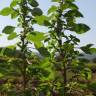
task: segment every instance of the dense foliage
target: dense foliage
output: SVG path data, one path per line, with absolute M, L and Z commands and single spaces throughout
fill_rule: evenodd
M 86 54 L 90 54 L 96 52 L 96 48 L 92 48 L 92 44 L 88 44 L 85 46 L 80 47 L 79 45 L 80 41 L 74 34 L 82 34 L 90 30 L 90 29 L 86 24 L 78 23 L 77 22 L 77 18 L 82 18 L 84 14 L 80 13 L 78 6 L 75 4 L 75 0 L 50 0 L 55 4 L 51 6 L 48 11 L 48 15 L 46 16 L 44 15 L 42 11 L 39 7 L 39 3 L 35 0 L 12 0 L 10 6 L 5 8 L 0 11 L 0 15 L 6 16 L 10 16 L 12 20 L 13 19 L 16 19 L 18 23 L 17 26 L 13 26 L 9 25 L 5 27 L 2 31 L 3 34 L 7 34 L 8 36 L 8 40 L 12 40 L 18 37 L 19 41 L 18 43 L 8 47 L 0 49 L 0 90 L 1 94 L 0 96 L 6 96 L 4 95 L 11 96 L 95 96 L 96 87 L 96 83 L 94 82 L 90 82 L 92 78 L 92 73 L 90 69 L 90 67 L 86 66 L 85 62 L 87 61 L 82 58 L 81 51 L 85 52 Z M 33 25 L 38 25 L 47 27 L 48 28 L 48 32 L 39 32 L 37 28 L 35 31 Z M 39 52 L 34 52 L 34 49 Z

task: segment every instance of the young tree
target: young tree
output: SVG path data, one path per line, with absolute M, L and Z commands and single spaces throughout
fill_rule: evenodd
M 52 2 L 56 2 L 56 4 L 52 6 L 51 7 L 48 11 L 49 18 L 48 21 L 45 22 L 45 26 L 48 26 L 49 30 L 50 28 L 48 38 L 44 41 L 47 42 L 48 42 L 48 49 L 51 55 L 51 63 L 53 64 L 53 68 L 54 68 L 56 75 L 55 73 L 54 83 L 56 84 L 54 84 L 52 93 L 56 95 L 52 95 L 54 96 L 68 96 L 66 95 L 74 96 L 72 95 L 77 96 L 75 93 L 75 91 L 78 91 L 78 93 L 83 95 L 85 93 L 83 92 L 79 93 L 79 91 L 83 89 L 82 88 L 80 89 L 81 84 L 82 85 L 79 81 L 79 78 L 83 78 L 84 77 L 86 79 L 90 78 L 91 73 L 90 69 L 86 68 L 85 67 L 84 62 L 79 61 L 78 59 L 79 53 L 78 49 L 80 50 L 86 51 L 86 48 L 84 47 L 78 47 L 78 42 L 79 44 L 80 40 L 74 36 L 72 32 L 74 32 L 77 34 L 82 34 L 88 31 L 89 31 L 90 28 L 85 24 L 79 23 L 76 22 L 76 18 L 80 18 L 84 16 L 79 12 L 79 9 L 74 2 L 76 1 L 74 0 L 52 0 Z M 87 46 L 88 51 L 91 46 L 91 44 L 89 44 L 89 47 L 87 44 Z M 88 53 L 88 52 L 89 51 L 85 52 Z M 58 55 L 60 56 L 57 56 Z
M 0 15 L 7 16 L 11 15 L 11 19 L 16 19 L 18 21 L 18 25 L 17 26 L 13 26 L 9 25 L 4 28 L 2 32 L 8 35 L 8 40 L 12 40 L 18 37 L 20 42 L 17 43 L 15 47 L 19 47 L 19 50 L 15 55 L 17 54 L 18 55 L 17 58 L 14 56 L 12 56 L 16 58 L 14 59 L 13 60 L 12 58 L 11 63 L 17 68 L 17 69 L 12 70 L 18 73 L 19 71 L 19 77 L 17 76 L 15 80 L 17 80 L 14 85 L 13 83 L 14 78 L 13 80 L 12 78 L 12 82 L 9 82 L 11 87 L 11 88 L 9 91 L 9 89 L 7 90 L 7 94 L 11 89 L 11 95 L 13 96 L 12 92 L 15 94 L 13 95 L 17 94 L 15 95 L 19 94 L 19 96 L 27 96 L 28 93 L 31 96 L 31 93 L 34 95 L 39 93 L 37 91 L 36 86 L 37 86 L 39 82 L 38 80 L 40 80 L 39 76 L 43 76 L 42 75 L 45 71 L 47 74 L 47 70 L 44 69 L 40 67 L 40 65 L 41 61 L 39 59 L 32 56 L 32 51 L 30 49 L 30 44 L 39 45 L 40 45 L 42 40 L 45 38 L 44 33 L 39 32 L 34 30 L 33 25 L 36 24 L 37 24 L 35 19 L 33 18 L 41 16 L 43 14 L 42 10 L 38 7 L 39 5 L 37 1 L 35 0 L 12 0 L 10 6 L 5 8 L 0 11 Z M 15 32 L 18 27 L 20 29 L 19 32 Z M 19 93 L 17 92 L 16 85 L 18 89 L 20 86 Z M 13 92 L 14 89 L 13 85 L 14 86 L 15 84 L 15 91 Z M 9 77 L 8 80 L 8 82 L 11 78 L 13 77 Z M 36 91 L 38 93 L 32 93 L 34 91 Z M 30 84 L 31 80 L 34 83 Z M 8 84 L 8 88 L 9 88 L 10 88 L 9 86 Z M 5 51 L 4 54 L 2 55 L 5 55 Z M 16 48 L 14 49 L 13 47 L 14 51 Z M 11 54 L 10 51 L 9 54 Z M 18 80 L 16 79 L 19 79 L 19 82 Z M 8 49 L 7 52 L 8 54 Z M 38 72 L 40 71 L 41 73 Z M 35 63 L 34 61 L 35 59 Z M 35 72 L 36 70 L 36 74 Z M 8 75 L 10 75 L 9 73 Z M 34 75 L 35 73 L 35 77 Z M 29 46 L 28 45 L 29 43 Z

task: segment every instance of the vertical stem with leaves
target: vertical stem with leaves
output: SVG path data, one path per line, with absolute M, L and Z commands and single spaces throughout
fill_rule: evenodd
M 18 48 L 19 46 L 20 54 L 20 59 L 24 60 L 23 61 L 22 64 L 16 64 L 19 65 L 20 68 L 17 68 L 20 70 L 22 79 L 22 90 L 21 88 L 23 96 L 27 95 L 26 94 L 26 90 L 28 90 L 28 85 L 27 87 L 28 82 L 27 79 L 29 74 L 27 74 L 28 64 L 29 64 L 28 61 L 28 56 L 29 56 L 28 54 L 29 50 L 28 46 L 29 42 L 31 45 L 33 42 L 35 46 L 35 41 L 34 38 L 37 38 L 35 36 L 39 35 L 38 34 L 42 37 L 44 35 L 43 33 L 39 34 L 41 32 L 38 32 L 36 34 L 33 28 L 33 24 L 35 24 L 36 23 L 35 16 L 39 16 L 38 17 L 43 13 L 41 9 L 37 7 L 39 6 L 39 5 L 37 1 L 35 0 L 12 0 L 12 1 L 9 7 L 7 7 L 1 10 L 0 13 L 1 15 L 6 16 L 10 15 L 11 17 L 11 19 L 15 19 L 18 20 L 18 25 L 17 27 L 13 26 L 7 26 L 3 29 L 3 33 L 8 34 L 8 40 L 12 40 L 16 38 L 17 37 L 21 38 L 20 39 L 20 42 L 17 43 Z M 15 31 L 16 27 L 17 28 L 19 27 L 21 31 L 17 33 Z M 36 43 L 38 43 L 38 40 L 40 43 L 40 39 L 39 41 L 38 38 L 37 39 Z M 31 53 L 33 51 L 30 51 L 30 55 Z M 8 10 L 8 14 L 7 12 Z M 42 38 L 41 40 L 43 40 Z
M 24 61 L 23 66 L 22 64 L 23 68 L 23 73 L 22 71 L 23 79 L 23 86 L 24 96 L 25 96 L 26 89 L 26 85 L 27 81 L 26 83 L 26 76 L 27 78 L 26 74 L 26 70 L 27 66 L 26 58 L 27 46 L 27 42 L 29 41 L 26 41 L 26 34 L 28 33 L 27 29 L 28 31 L 28 23 L 26 22 L 27 10 L 26 9 L 27 5 L 27 1 L 26 0 L 22 0 L 21 5 L 21 9 L 22 15 L 21 16 L 23 23 L 22 21 L 22 25 L 23 31 L 21 33 L 21 37 L 20 35 L 21 39 L 21 51 L 23 54 L 23 58 L 22 58 Z
M 73 35 L 71 35 L 69 31 L 74 31 L 75 33 L 80 34 L 87 32 L 90 28 L 87 25 L 80 23 L 77 24 L 76 22 L 76 18 L 80 17 L 84 17 L 83 16 L 79 11 L 78 9 L 80 9 L 75 5 L 74 1 L 76 0 L 52 0 L 52 2 L 55 2 L 59 4 L 57 5 L 55 5 L 51 6 L 51 7 L 48 11 L 49 16 L 50 20 L 49 23 L 51 24 L 49 25 L 50 31 L 49 30 L 50 37 L 49 35 L 50 39 L 48 40 L 49 46 L 49 50 L 51 50 L 50 53 L 51 53 L 53 57 L 53 61 L 56 60 L 55 61 L 57 62 L 57 63 L 56 63 L 53 62 L 53 64 L 56 68 L 56 65 L 54 65 L 58 63 L 55 57 L 56 57 L 56 53 L 60 54 L 59 55 L 60 61 L 59 59 L 59 67 L 61 67 L 60 70 L 61 74 L 62 74 L 60 83 L 61 81 L 63 84 L 63 86 L 64 92 L 63 90 L 62 95 L 67 96 L 67 91 L 68 93 L 67 86 L 67 85 L 69 82 L 67 78 L 68 70 L 71 70 L 71 66 L 73 66 L 72 63 L 77 57 L 79 54 L 79 52 L 76 48 L 75 50 L 75 46 L 77 46 L 80 41 L 80 40 Z M 62 77 L 63 75 L 63 83 L 62 81 Z M 69 34 L 66 34 L 67 31 L 67 33 L 69 32 Z M 82 27 L 82 31 L 81 29 Z

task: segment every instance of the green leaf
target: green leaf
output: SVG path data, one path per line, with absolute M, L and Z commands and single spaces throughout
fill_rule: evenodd
M 44 46 L 42 42 L 40 41 L 36 42 L 34 42 L 34 45 L 36 49 L 40 48 L 40 47 Z
M 45 57 L 49 57 L 50 55 L 50 54 L 46 48 L 45 47 L 41 47 L 37 49 L 40 53 L 41 55 Z
M 80 47 L 81 50 L 87 54 L 91 54 L 90 48 L 91 46 L 92 48 L 93 44 L 88 44 L 85 46 Z
M 74 43 L 80 42 L 81 41 L 77 38 L 76 37 L 76 36 L 71 35 L 69 36 Z
M 81 89 L 85 89 L 89 87 L 85 84 L 79 84 L 79 86 Z M 88 96 L 90 95 L 85 95 Z
M 6 26 L 3 30 L 2 32 L 6 34 L 10 34 L 14 32 L 15 28 L 14 26 Z
M 53 2 L 60 2 L 60 0 L 50 0 Z
M 93 46 L 93 44 L 87 44 L 86 47 L 89 48 Z
M 37 7 L 39 5 L 37 1 L 35 0 L 28 0 L 30 5 L 33 7 Z
M 0 56 L 3 56 L 6 49 L 7 48 L 0 48 Z
M 8 36 L 8 40 L 12 40 L 16 38 L 17 37 L 17 33 L 12 33 Z
M 50 65 L 50 61 L 48 57 L 45 57 L 40 63 L 41 67 L 40 65 L 41 68 L 45 68 L 52 67 Z
M 90 48 L 90 52 L 93 54 L 96 54 L 96 48 Z
M 7 46 L 8 49 L 15 50 L 16 49 L 16 45 L 11 45 Z
M 6 7 L 0 11 L 0 15 L 7 16 L 11 14 L 12 10 L 10 7 Z
M 74 31 L 79 34 L 85 33 L 91 29 L 85 24 L 80 23 L 78 24 L 74 24 L 72 28 L 69 30 Z
M 74 2 L 76 0 L 65 0 L 65 2 Z
M 31 13 L 32 13 L 33 16 L 41 16 L 43 13 L 41 9 L 39 8 L 34 8 Z
M 76 21 L 74 17 L 68 17 L 67 19 L 66 17 L 67 26 L 72 27 L 70 26 L 74 26 L 74 24 Z
M 92 77 L 92 73 L 90 69 L 89 68 L 85 68 L 84 70 L 85 72 L 85 76 L 87 80 L 90 80 Z
M 42 56 L 47 57 L 50 55 L 47 49 L 48 48 L 45 48 L 43 43 L 39 41 L 38 42 L 34 42 L 34 45 L 35 47 L 39 52 Z
M 41 16 L 36 16 L 35 19 L 39 25 L 44 25 L 45 21 L 49 20 L 48 19 L 48 17 L 43 15 Z
M 26 38 L 28 38 L 26 39 L 32 42 L 36 42 L 36 43 L 41 41 L 45 39 L 44 33 L 39 32 L 35 31 L 33 32 L 32 32 L 29 34 L 28 34 Z
M 52 13 L 58 9 L 58 7 L 53 5 L 53 7 L 52 5 L 50 9 L 49 7 L 48 14 Z
M 68 8 L 72 9 L 73 10 L 77 10 L 78 8 L 75 4 L 70 2 L 66 2 L 66 3 L 62 5 L 63 9 L 64 10 Z
M 15 7 L 17 4 L 17 0 L 13 0 L 10 5 L 10 7 Z
M 16 7 L 16 5 L 20 4 L 22 0 L 12 0 L 11 5 L 10 3 L 10 7 Z
M 83 15 L 77 10 L 70 10 L 64 14 L 64 17 L 83 17 Z
M 17 12 L 13 11 L 11 14 L 11 19 L 13 19 L 17 18 L 19 14 Z

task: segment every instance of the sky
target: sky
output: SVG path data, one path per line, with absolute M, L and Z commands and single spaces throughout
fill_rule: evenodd
M 76 3 L 79 8 L 80 12 L 84 15 L 84 18 L 79 19 L 79 22 L 81 22 L 88 25 L 91 29 L 91 30 L 86 33 L 85 33 L 81 35 L 75 35 L 79 38 L 80 38 L 81 41 L 80 46 L 83 45 L 89 44 L 90 43 L 94 44 L 95 48 L 96 46 L 96 31 L 95 33 L 96 29 L 96 0 L 76 0 Z M 16 20 L 11 20 L 9 15 L 9 17 L 4 16 L 0 16 L 0 34 L 2 34 L 2 30 L 5 26 L 10 25 L 14 25 L 15 27 L 16 23 Z M 0 47 L 11 45 L 15 44 L 18 40 L 19 39 L 11 40 L 13 41 L 8 41 L 6 35 L 3 34 L 3 36 L 0 36 Z M 46 14 L 48 9 L 52 4 L 50 1 L 52 0 L 38 0 L 38 1 L 40 5 L 40 7 L 44 12 Z M 4 8 L 4 7 L 8 7 L 11 1 L 12 0 L 0 0 L 0 10 Z M 46 29 L 42 28 L 40 29 L 39 28 L 40 27 L 35 27 L 37 28 L 40 30 L 42 29 L 44 30 L 42 31 L 46 31 Z

